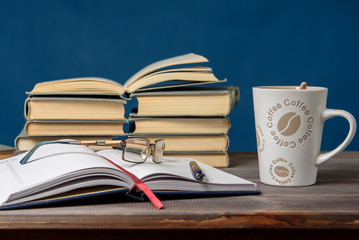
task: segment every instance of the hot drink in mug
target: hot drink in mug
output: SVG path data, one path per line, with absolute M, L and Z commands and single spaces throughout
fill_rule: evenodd
M 327 109 L 326 106 L 328 89 L 323 87 L 307 87 L 304 83 L 299 87 L 282 86 L 276 87 L 253 87 L 253 94 L 255 119 L 259 164 L 260 178 L 261 182 L 272 185 L 283 186 L 302 186 L 311 185 L 316 182 L 317 170 L 318 165 L 325 162 L 336 154 L 342 151 L 350 142 L 354 136 L 356 129 L 356 122 L 354 117 L 349 113 L 343 110 Z M 340 116 L 346 118 L 350 126 L 349 132 L 345 140 L 335 149 L 326 153 L 320 153 L 321 142 L 324 122 L 329 119 L 336 116 Z

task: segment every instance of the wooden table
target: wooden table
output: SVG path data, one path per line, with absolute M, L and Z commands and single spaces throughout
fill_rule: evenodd
M 148 202 L 129 202 L 89 205 L 71 206 L 18 210 L 0 211 L 0 239 L 18 238 L 37 239 L 41 237 L 53 239 L 75 238 L 90 239 L 124 239 L 128 237 L 146 239 L 150 238 L 161 239 L 239 239 L 253 239 L 257 238 L 274 239 L 301 239 L 304 234 L 311 236 L 329 239 L 339 238 L 354 239 L 359 239 L 359 152 L 345 152 L 319 167 L 318 180 L 315 185 L 307 187 L 276 187 L 264 185 L 259 182 L 257 158 L 256 153 L 230 153 L 230 167 L 223 170 L 258 183 L 262 195 L 207 198 L 164 200 L 165 209 L 158 211 Z

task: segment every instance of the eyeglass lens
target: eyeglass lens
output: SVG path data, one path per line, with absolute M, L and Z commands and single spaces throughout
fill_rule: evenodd
M 148 139 L 136 138 L 129 138 L 124 140 L 125 142 L 125 147 L 123 151 L 124 151 L 123 158 L 125 161 L 136 163 L 140 163 L 145 162 L 149 154 L 150 148 L 150 142 Z
M 153 157 L 153 162 L 158 163 L 162 162 L 163 150 L 164 152 L 165 145 L 164 140 L 158 140 L 156 141 L 155 142 L 155 149 Z

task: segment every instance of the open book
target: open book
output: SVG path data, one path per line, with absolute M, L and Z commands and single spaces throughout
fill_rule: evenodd
M 257 194 L 258 192 L 256 184 L 201 163 L 197 162 L 206 177 L 204 181 L 195 180 L 192 174 L 189 163 L 193 159 L 164 158 L 164 162 L 157 164 L 149 160 L 141 164 L 128 163 L 122 160 L 122 152 L 118 150 L 103 150 L 96 153 L 87 147 L 78 145 L 51 144 L 43 146 L 37 150 L 26 164 L 21 165 L 20 162 L 24 154 L 13 157 L 0 161 L 0 208 L 22 207 L 62 200 L 70 198 L 65 193 L 70 193 L 77 189 L 88 189 L 80 194 L 85 195 L 92 195 L 91 187 L 103 186 L 103 189 L 115 189 L 128 191 L 135 184 L 131 178 L 112 163 L 103 157 L 107 158 L 138 177 L 154 192 L 163 192 L 167 193 L 174 192 L 211 193 L 218 192 L 222 194 L 228 193 L 245 194 Z
M 81 94 L 92 94 L 96 95 L 100 94 L 107 95 L 122 95 L 131 93 L 143 89 L 149 90 L 148 86 L 155 85 L 161 85 L 154 88 L 165 88 L 171 86 L 183 86 L 221 82 L 227 80 L 218 80 L 214 75 L 210 67 L 197 66 L 199 65 L 197 64 L 209 62 L 205 57 L 191 53 L 159 61 L 149 65 L 135 74 L 122 85 L 109 79 L 93 77 L 67 79 L 45 82 L 36 84 L 34 88 L 28 95 Z

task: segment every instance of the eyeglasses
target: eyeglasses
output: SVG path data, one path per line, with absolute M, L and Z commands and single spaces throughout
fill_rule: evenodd
M 66 144 L 81 145 L 85 145 L 92 146 L 90 145 L 119 147 L 123 149 L 122 154 L 122 160 L 132 163 L 144 163 L 149 156 L 151 156 L 154 163 L 161 163 L 162 161 L 163 152 L 165 148 L 165 144 L 163 139 L 158 140 L 157 139 L 153 145 L 148 139 L 144 138 L 132 138 L 128 138 L 124 140 L 95 141 L 89 141 L 67 140 L 63 140 L 47 141 L 41 142 L 34 146 L 24 157 L 20 162 L 22 164 L 26 164 L 35 151 L 42 146 L 50 144 Z

